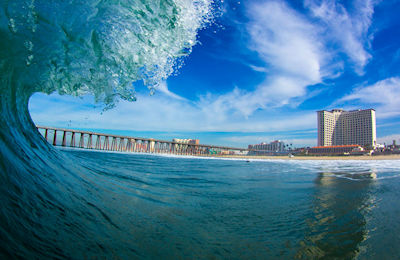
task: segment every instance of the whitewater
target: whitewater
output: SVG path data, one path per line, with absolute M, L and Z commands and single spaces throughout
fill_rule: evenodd
M 239 259 L 298 258 L 343 258 L 378 259 L 398 257 L 400 193 L 400 161 L 295 161 L 266 160 L 262 161 L 228 160 L 87 151 L 56 148 L 47 143 L 37 130 L 29 114 L 28 105 L 30 97 L 36 92 L 78 96 L 90 94 L 107 109 L 112 109 L 120 99 L 131 101 L 136 99 L 132 82 L 142 81 L 153 92 L 157 85 L 178 70 L 198 40 L 197 33 L 213 20 L 213 13 L 218 3 L 206 0 L 67 1 L 29 0 L 3 1 L 0 5 L 0 252 L 0 259 L 84 259 L 88 258 L 123 259 L 230 258 Z

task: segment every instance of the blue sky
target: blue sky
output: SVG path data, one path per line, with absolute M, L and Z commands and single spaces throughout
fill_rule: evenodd
M 220 14 L 213 24 L 198 32 L 198 43 L 177 73 L 161 84 L 154 95 L 150 97 L 148 89 L 139 82 L 134 83 L 137 94 L 137 102 L 120 101 L 115 108 L 103 112 L 101 104 L 95 104 L 91 96 L 78 97 L 38 94 L 32 97 L 29 105 L 32 117 L 36 124 L 66 127 L 165 139 L 169 140 L 175 137 L 199 138 L 201 143 L 246 147 L 250 144 L 280 139 L 297 146 L 313 146 L 317 144 L 316 110 L 342 108 L 347 110 L 372 108 L 376 109 L 378 142 L 390 143 L 394 139 L 400 142 L 400 22 L 400 1 L 389 0 L 375 1 L 364 0 L 344 1 L 321 0 L 287 1 L 225 1 L 221 3 Z

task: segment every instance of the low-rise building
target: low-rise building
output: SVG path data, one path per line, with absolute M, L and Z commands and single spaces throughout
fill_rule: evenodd
M 360 154 L 364 154 L 367 152 L 359 145 L 336 145 L 334 146 L 319 146 L 313 147 L 308 150 L 308 154 L 311 155 L 347 155 L 351 154 L 356 155 Z

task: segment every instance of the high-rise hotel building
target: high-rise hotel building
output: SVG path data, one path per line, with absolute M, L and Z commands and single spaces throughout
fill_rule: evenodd
M 321 110 L 323 111 L 317 111 L 318 115 L 318 146 L 352 145 L 370 146 L 375 148 L 376 142 L 376 125 L 375 110 L 371 109 L 350 111 L 345 111 L 341 109 L 334 109 L 330 111 Z

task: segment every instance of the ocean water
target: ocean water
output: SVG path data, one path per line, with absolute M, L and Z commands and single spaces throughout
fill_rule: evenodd
M 211 159 L 204 158 L 121 153 L 110 153 L 80 150 L 61 150 L 57 148 L 56 152 L 63 160 L 56 173 L 44 175 L 39 171 L 31 171 L 29 178 L 17 178 L 13 175 L 8 177 L 7 190 L 2 186 L 0 255 L 4 257 L 45 258 L 70 258 L 77 259 L 97 257 L 124 259 L 140 258 L 153 259 L 271 259 L 275 258 L 298 259 L 336 258 L 347 259 L 392 259 L 400 254 L 399 218 L 400 200 L 400 161 L 298 161 L 270 160 L 258 161 Z M 13 173 L 2 169 L 3 183 L 5 174 Z M 369 178 L 373 172 L 377 178 Z
M 142 81 L 152 91 L 158 84 L 176 71 L 197 42 L 197 32 L 212 21 L 218 2 L 205 0 L 125 0 L 114 1 L 16 0 L 0 2 L 0 255 L 0 259 L 144 259 L 208 259 L 329 258 L 392 259 L 399 256 L 399 223 L 400 161 L 251 161 L 158 156 L 139 154 L 106 153 L 76 150 L 60 150 L 49 145 L 38 132 L 29 114 L 28 101 L 35 92 L 75 95 L 91 94 L 109 110 L 120 98 L 135 101 L 134 81 Z M 375 179 L 370 178 L 371 174 L 377 174 Z

